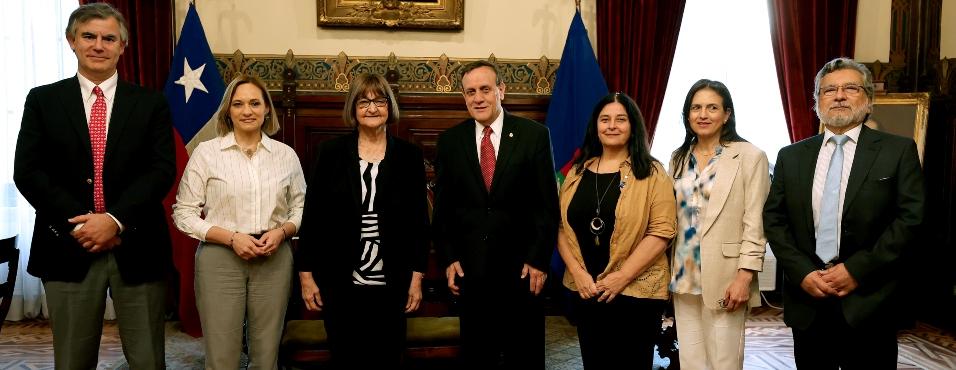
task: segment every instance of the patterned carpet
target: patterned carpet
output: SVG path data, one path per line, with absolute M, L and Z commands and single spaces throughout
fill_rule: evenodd
M 773 309 L 758 310 L 748 321 L 746 332 L 745 369 L 794 369 L 792 352 L 791 331 L 782 324 L 782 311 Z M 5 322 L 0 337 L 0 369 L 53 369 L 50 328 L 45 321 L 25 321 L 21 322 Z M 922 323 L 915 328 L 901 333 L 899 339 L 900 352 L 898 369 L 915 369 L 938 370 L 956 369 L 956 337 L 952 334 Z M 546 329 L 547 353 L 546 365 L 549 370 L 581 369 L 581 363 L 575 328 L 561 316 L 548 316 Z M 177 328 L 175 322 L 167 325 L 167 366 L 171 369 L 201 369 L 203 356 L 201 341 L 185 334 Z M 129 369 L 123 357 L 115 323 L 107 323 L 104 328 L 104 334 L 101 344 L 99 370 Z M 668 365 L 667 360 L 658 359 L 657 366 L 664 369 Z

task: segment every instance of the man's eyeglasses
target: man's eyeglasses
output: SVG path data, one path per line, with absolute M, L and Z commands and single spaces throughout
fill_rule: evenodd
M 840 86 L 825 86 L 820 89 L 820 95 L 827 97 L 834 97 L 841 88 L 845 94 L 849 96 L 857 96 L 861 94 L 864 90 L 863 86 L 856 84 L 847 84 Z
M 388 103 L 388 98 L 379 98 L 374 100 L 362 99 L 358 100 L 356 104 L 357 108 L 362 109 L 367 109 L 370 105 L 374 104 L 378 108 L 385 108 Z

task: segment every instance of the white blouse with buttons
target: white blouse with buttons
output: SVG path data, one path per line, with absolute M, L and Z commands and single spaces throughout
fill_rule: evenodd
M 306 185 L 301 165 L 293 148 L 264 135 L 254 155 L 247 157 L 236 142 L 233 132 L 202 143 L 193 151 L 183 175 L 173 208 L 173 218 L 177 228 L 192 237 L 204 241 L 208 232 L 213 226 L 248 234 L 255 234 L 279 227 L 286 222 L 292 222 L 298 229 L 301 224 Z

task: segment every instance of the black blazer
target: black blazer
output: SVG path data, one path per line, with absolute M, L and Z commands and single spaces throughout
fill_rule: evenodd
M 440 137 L 438 142 L 436 200 L 433 227 L 439 247 L 444 251 L 446 262 L 460 261 L 466 279 L 470 281 L 496 281 L 517 279 L 524 263 L 546 272 L 556 243 L 557 227 L 559 221 L 557 187 L 553 163 L 549 130 L 538 122 L 505 113 L 495 170 L 490 193 L 486 190 L 480 170 L 476 140 L 475 120 L 469 119 L 447 130 Z
M 78 281 L 84 278 L 94 255 L 82 248 L 70 234 L 73 227 L 66 219 L 93 211 L 92 156 L 87 120 L 77 76 L 32 89 L 26 99 L 14 166 L 14 180 L 19 190 L 36 210 L 36 222 L 27 272 L 46 280 Z M 122 81 L 118 81 L 108 131 L 103 173 L 106 210 L 123 223 L 122 244 L 113 250 L 122 277 L 129 283 L 163 279 L 172 266 L 169 233 L 162 201 L 172 186 L 175 174 L 175 156 L 170 115 L 166 100 L 162 95 Z
M 357 133 L 353 133 L 324 142 L 318 148 L 308 186 L 299 243 L 295 260 L 297 271 L 311 271 L 324 299 L 332 299 L 344 289 L 352 285 L 352 272 L 360 258 L 362 247 L 360 241 L 362 206 Z M 376 178 L 377 193 L 374 201 L 379 217 L 379 227 L 387 287 L 404 308 L 412 271 L 425 272 L 428 255 L 428 219 L 426 183 L 423 154 L 419 148 L 403 140 L 389 136 L 385 155 Z
M 870 129 L 864 126 L 860 134 L 846 189 L 841 226 L 842 230 L 838 262 L 842 262 L 859 284 L 858 288 L 842 299 L 843 312 L 848 323 L 854 327 L 900 323 L 901 298 L 907 273 L 906 257 L 913 254 L 918 245 L 916 241 L 924 215 L 924 189 L 920 164 L 914 140 Z M 812 297 L 799 286 L 807 274 L 822 267 L 823 263 L 815 254 L 815 234 L 811 202 L 814 171 L 823 138 L 821 134 L 783 148 L 779 153 L 770 192 L 764 211 L 764 230 L 771 247 L 784 272 L 785 321 L 790 326 L 805 330 L 813 321 L 821 300 Z

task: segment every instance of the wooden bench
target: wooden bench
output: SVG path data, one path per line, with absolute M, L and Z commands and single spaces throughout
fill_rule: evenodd
M 443 273 L 444 269 L 439 267 L 437 254 L 433 248 L 429 253 L 428 264 L 422 284 L 423 297 L 419 309 L 407 319 L 405 362 L 403 369 L 450 369 L 459 368 L 460 348 L 460 326 L 454 302 L 447 288 Z M 294 276 L 284 331 L 280 342 L 279 357 L 279 366 L 283 369 L 329 369 L 330 354 L 325 326 L 320 313 L 308 311 L 304 307 L 299 290 L 298 278 Z
M 444 317 L 411 317 L 407 319 L 407 334 L 406 365 L 410 368 L 443 368 L 447 365 L 456 363 L 460 353 L 459 342 L 459 321 L 457 316 L 446 316 Z M 324 320 L 289 320 L 280 344 L 280 364 L 282 368 L 327 368 L 330 357 Z

